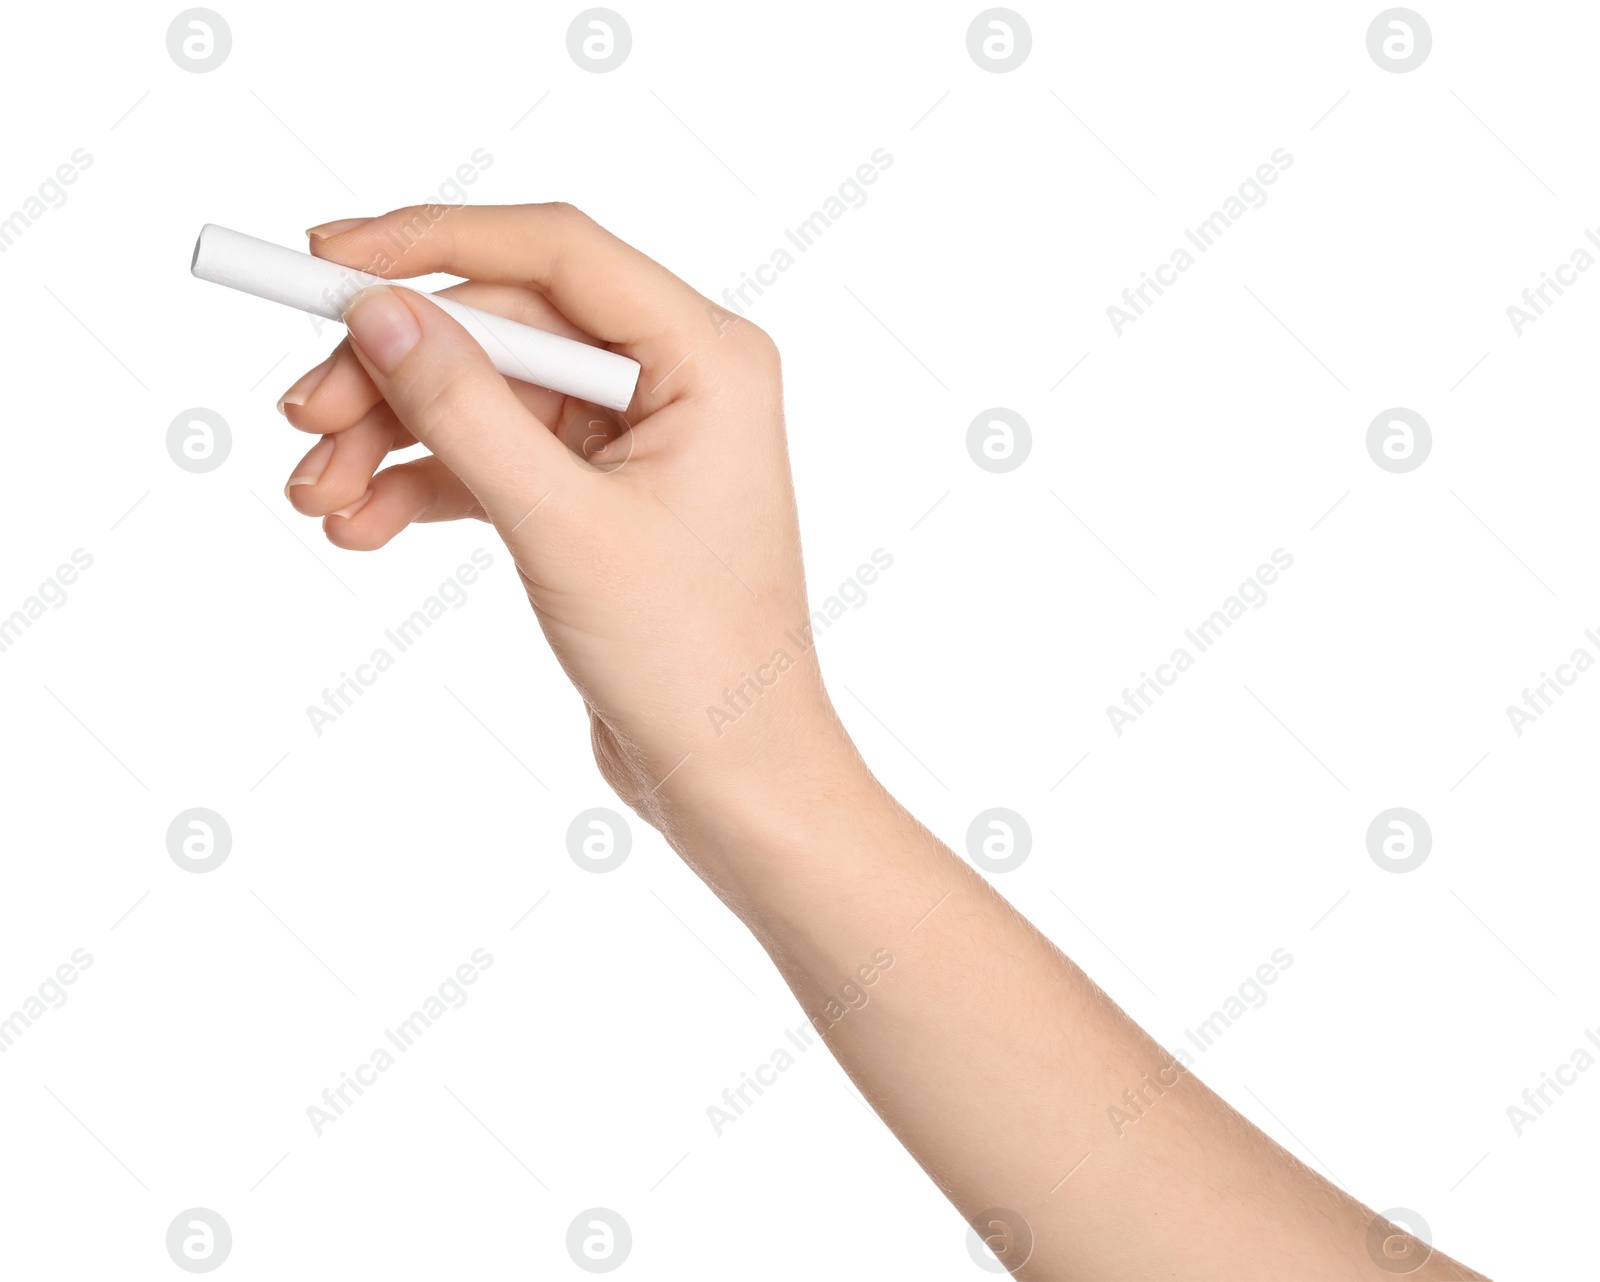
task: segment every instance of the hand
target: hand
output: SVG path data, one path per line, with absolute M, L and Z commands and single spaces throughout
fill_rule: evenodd
M 392 279 L 443 271 L 471 279 L 444 292 L 470 305 L 570 337 L 599 342 L 640 362 L 642 371 L 632 404 L 623 415 L 500 376 L 467 333 L 419 293 L 383 285 L 361 292 L 346 310 L 349 338 L 286 393 L 280 407 L 294 427 L 323 436 L 297 467 L 285 491 L 297 511 L 321 517 L 328 540 L 346 549 L 379 549 L 412 522 L 474 518 L 490 521 L 509 549 L 546 637 L 590 710 L 596 761 L 618 795 L 670 835 L 673 798 L 743 795 L 757 802 L 774 779 L 773 762 L 799 749 L 848 752 L 810 649 L 797 644 L 808 618 L 795 505 L 786 453 L 777 349 L 763 331 L 726 311 L 568 205 L 454 208 L 430 224 L 421 208 L 311 229 L 314 255 Z M 420 442 L 431 455 L 377 471 L 388 452 Z M 746 698 L 724 699 L 743 682 Z
M 471 279 L 450 292 L 473 305 L 572 336 L 589 334 L 642 363 L 639 391 L 622 417 L 502 378 L 463 330 L 420 295 L 383 285 L 358 296 L 346 312 L 352 338 L 284 398 L 293 425 L 325 436 L 291 477 L 289 497 L 343 548 L 379 548 L 413 520 L 489 519 L 509 547 L 544 631 L 590 709 L 598 763 L 617 792 L 659 828 L 751 927 L 832 1051 L 908 1149 L 982 1233 L 997 1220 L 1022 1225 L 1017 1277 L 1131 1282 L 1158 1277 L 1265 1282 L 1284 1273 L 1320 1282 L 1389 1275 L 1371 1242 L 1392 1228 L 1269 1141 L 1160 1047 L 987 883 L 893 801 L 857 758 L 829 704 L 804 629 L 808 615 L 783 431 L 777 356 L 769 340 L 566 206 L 455 209 L 433 224 L 417 209 L 314 230 L 318 255 L 393 278 L 445 270 Z M 1481 1278 L 1418 1242 L 1413 1279 Z M 416 442 L 433 456 L 376 473 L 387 451 Z M 1121 1101 L 1134 1109 L 1137 1129 L 1108 1125 Z

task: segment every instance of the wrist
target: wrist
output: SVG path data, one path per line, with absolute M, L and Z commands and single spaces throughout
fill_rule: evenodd
M 803 858 L 831 840 L 827 832 L 836 822 L 836 812 L 883 804 L 887 799 L 825 696 L 813 706 L 728 735 L 691 753 L 658 793 L 659 813 L 652 818 L 671 846 L 696 869 L 750 870 Z
M 833 950 L 835 943 L 863 931 L 876 938 L 886 919 L 908 925 L 948 891 L 965 887 L 971 871 L 881 786 L 837 720 L 792 738 L 783 757 L 744 761 L 736 771 L 684 770 L 663 791 L 672 790 L 657 826 L 680 856 L 756 934 L 769 952 Z

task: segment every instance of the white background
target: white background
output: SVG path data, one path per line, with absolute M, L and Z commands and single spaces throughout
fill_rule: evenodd
M 641 822 L 622 868 L 597 876 L 568 858 L 564 833 L 579 810 L 615 803 L 590 762 L 587 725 L 486 526 L 420 527 L 374 555 L 333 550 L 279 492 L 307 441 L 273 413 L 274 399 L 333 343 L 302 316 L 191 280 L 189 247 L 207 220 L 297 246 L 306 225 L 427 199 L 479 147 L 493 155 L 473 202 L 569 199 L 718 299 L 880 147 L 894 164 L 748 313 L 779 340 L 812 592 L 820 600 L 880 547 L 895 564 L 821 644 L 838 707 L 885 784 L 959 851 L 978 811 L 1006 805 L 1032 826 L 1032 855 L 996 884 L 1169 1047 L 1281 947 L 1295 963 L 1196 1070 L 1267 1133 L 1372 1206 L 1418 1211 L 1442 1247 L 1498 1277 L 1589 1276 L 1600 1071 L 1589 1071 L 1518 1137 L 1505 1111 L 1600 1025 L 1593 955 L 1597 674 L 1518 737 L 1504 711 L 1600 624 L 1593 582 L 1593 352 L 1600 273 L 1590 272 L 1518 338 L 1505 312 L 1600 221 L 1593 155 L 1595 10 L 1582 5 L 1426 6 L 1433 53 L 1411 74 L 1380 70 L 1364 43 L 1377 3 L 1023 7 L 1034 47 L 1018 71 L 987 73 L 965 48 L 977 4 L 625 5 L 633 52 L 609 75 L 575 66 L 565 32 L 580 6 L 219 4 L 234 40 L 219 70 L 187 73 L 164 47 L 176 5 L 27 6 L 7 14 L 1 216 L 83 147 L 93 165 L 0 256 L 9 430 L 0 615 L 17 608 L 79 547 L 94 564 L 0 659 L 6 791 L 0 1014 L 16 1008 L 78 947 L 94 965 L 0 1057 L 2 1271 L 17 1278 L 174 1277 L 166 1226 L 185 1207 L 215 1208 L 235 1234 L 223 1276 L 574 1277 L 565 1230 L 585 1207 L 617 1209 L 635 1237 L 623 1276 L 977 1278 L 962 1223 L 818 1048 L 718 1137 L 705 1111 L 803 1017 L 754 941 Z M 304 711 L 481 546 L 495 561 L 468 597 L 319 738 Z M 1295 563 L 1248 616 L 1119 738 L 1105 711 L 1280 546 Z M 478 947 L 496 961 L 445 1019 L 319 1138 L 305 1112 Z M 1207 255 L 1119 338 L 1105 312 L 1280 147 L 1294 163 Z M 1392 805 L 1421 812 L 1434 833 L 1427 863 L 1398 876 L 1368 858 L 1366 826 Z M 1391 405 L 1421 413 L 1434 433 L 1425 465 L 1395 476 L 1367 457 L 1367 424 Z M 991 405 L 1021 413 L 1034 441 L 1024 466 L 997 476 L 968 458 L 967 424 Z M 196 805 L 225 816 L 234 846 L 216 872 L 186 873 L 166 853 L 167 825 Z M 214 409 L 233 429 L 225 464 L 193 475 L 167 457 L 167 425 L 190 406 Z

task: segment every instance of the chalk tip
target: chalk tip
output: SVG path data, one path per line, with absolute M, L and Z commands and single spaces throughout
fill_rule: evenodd
M 199 276 L 199 266 L 202 252 L 208 233 L 216 229 L 217 225 L 208 223 L 203 226 L 196 240 L 191 259 L 191 274 Z

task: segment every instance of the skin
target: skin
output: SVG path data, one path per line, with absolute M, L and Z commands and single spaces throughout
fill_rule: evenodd
M 311 229 L 313 254 L 390 279 L 441 271 L 468 279 L 449 295 L 541 328 L 602 344 L 641 362 L 639 391 L 623 416 L 499 376 L 463 330 L 419 294 L 383 285 L 360 293 L 345 312 L 351 335 L 279 403 L 294 428 L 323 437 L 294 471 L 285 494 L 342 549 L 377 550 L 414 522 L 472 518 L 491 522 L 510 551 L 542 631 L 589 709 L 594 755 L 605 778 L 753 931 L 845 1070 L 921 1166 L 1020 1278 L 1113 1282 L 1252 1282 L 1482 1278 L 1385 1222 L 1284 1151 L 1178 1065 L 1062 953 L 884 791 L 856 750 L 830 703 L 813 649 L 795 643 L 809 615 L 784 430 L 778 353 L 766 333 L 722 309 L 568 205 L 410 209 Z M 781 650 L 789 661 L 772 682 L 749 686 L 737 719 L 715 726 L 706 712 Z M 420 442 L 429 455 L 383 469 L 388 452 Z

